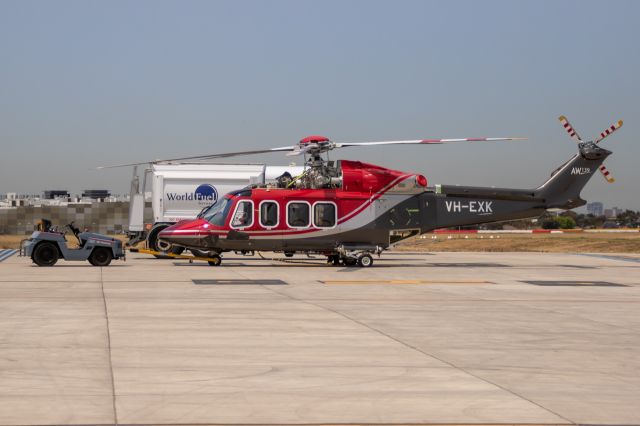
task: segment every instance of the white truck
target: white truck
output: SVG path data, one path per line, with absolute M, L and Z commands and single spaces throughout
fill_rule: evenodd
M 288 173 L 293 177 L 303 174 L 303 166 L 267 166 L 260 164 L 182 164 L 153 164 L 144 170 L 141 187 L 137 167 L 134 167 L 130 196 L 128 237 L 131 245 L 146 240 L 150 249 L 161 252 L 181 253 L 182 248 L 171 246 L 157 239 L 158 233 L 163 229 L 183 219 L 193 219 L 204 209 L 229 192 L 254 184 L 261 184 L 273 182 L 283 174 Z M 144 224 L 145 195 L 147 184 L 151 184 L 151 200 L 153 215 L 153 223 Z

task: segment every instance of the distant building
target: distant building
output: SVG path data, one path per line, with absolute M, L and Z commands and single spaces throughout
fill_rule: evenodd
M 62 197 L 67 198 L 71 196 L 67 190 L 45 190 L 43 193 L 43 198 L 46 199 L 53 199 Z
M 101 200 L 107 199 L 111 195 L 109 191 L 100 189 L 100 190 L 96 189 L 94 190 L 86 190 L 82 193 L 82 197 L 84 198 L 99 199 L 103 199 Z
M 586 207 L 587 211 L 588 214 L 592 214 L 594 216 L 602 216 L 604 213 L 604 206 L 602 202 L 590 202 L 592 203 L 587 203 Z
M 615 218 L 617 217 L 624 212 L 624 210 L 618 207 L 612 207 L 614 208 L 604 210 L 604 216 L 607 218 Z

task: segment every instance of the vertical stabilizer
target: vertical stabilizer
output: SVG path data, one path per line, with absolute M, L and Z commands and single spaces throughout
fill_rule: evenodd
M 545 183 L 535 190 L 536 196 L 545 200 L 546 208 L 554 208 L 569 209 L 578 207 L 583 205 L 587 202 L 581 198 L 580 194 L 585 185 L 606 159 L 612 152 L 598 146 L 591 142 L 579 144 L 579 152 L 557 169 Z

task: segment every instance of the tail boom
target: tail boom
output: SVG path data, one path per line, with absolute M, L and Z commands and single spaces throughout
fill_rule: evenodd
M 597 172 L 611 152 L 591 143 L 579 143 L 579 152 L 554 171 L 549 179 L 536 189 L 487 188 L 466 186 L 437 185 L 434 191 L 423 195 L 426 208 L 422 218 L 423 232 L 439 228 L 443 228 L 519 219 L 538 216 L 548 209 L 556 208 L 563 209 L 572 209 L 583 205 L 587 202 L 580 197 L 581 191 L 592 176 Z

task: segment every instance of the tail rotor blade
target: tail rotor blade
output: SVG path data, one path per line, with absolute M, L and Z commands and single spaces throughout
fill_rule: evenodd
M 598 143 L 613 133 L 617 130 L 623 125 L 623 122 L 624 121 L 620 120 L 615 123 L 606 129 L 601 133 L 599 138 L 595 141 L 596 145 Z
M 571 138 L 578 143 L 582 143 L 582 140 L 575 130 L 564 115 L 560 115 L 559 119 L 561 123 Z
M 613 183 L 616 181 L 615 180 L 611 175 L 607 168 L 603 165 L 602 164 L 599 168 L 599 170 L 602 174 L 605 180 L 609 183 Z

